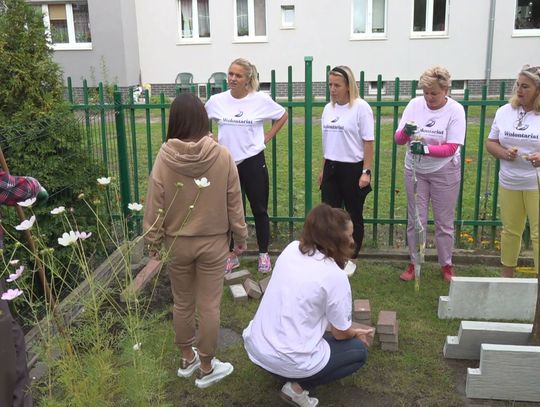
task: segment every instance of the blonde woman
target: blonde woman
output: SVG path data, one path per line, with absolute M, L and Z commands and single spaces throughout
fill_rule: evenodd
M 345 207 L 351 218 L 354 228 L 353 235 L 355 246 L 352 257 L 357 257 L 362 245 L 364 233 L 363 208 L 366 197 L 371 190 L 371 170 L 373 161 L 374 139 L 373 113 L 367 102 L 360 98 L 355 78 L 350 68 L 346 66 L 337 66 L 329 72 L 329 83 L 331 102 L 325 106 L 322 116 L 322 137 L 324 162 L 322 171 L 319 177 L 319 183 L 323 202 L 338 208 Z
M 258 267 L 259 272 L 264 273 L 270 272 L 272 267 L 268 249 L 270 238 L 270 228 L 268 212 L 269 181 L 264 152 L 266 145 L 277 133 L 288 119 L 286 110 L 264 93 L 257 91 L 259 86 L 257 70 L 255 66 L 246 59 L 240 58 L 232 62 L 228 71 L 228 82 L 229 90 L 212 96 L 205 105 L 209 118 L 218 121 L 218 143 L 228 148 L 237 166 L 241 185 L 249 201 L 254 218 L 259 252 Z M 225 273 L 239 266 L 239 258 L 231 251 L 225 267 Z M 264 131 L 264 121 L 276 120 L 268 131 Z
M 498 109 L 488 138 L 486 142 L 486 149 L 496 158 L 500 160 L 499 183 L 500 214 L 503 226 L 501 237 L 501 262 L 503 266 L 502 277 L 513 277 L 521 247 L 521 240 L 527 217 L 531 228 L 531 238 L 533 245 L 535 266 L 538 270 L 538 247 L 539 233 L 538 226 L 539 220 L 538 203 L 540 199 L 537 180 L 540 163 L 540 66 L 533 66 L 525 65 L 521 70 L 515 83 L 513 93 L 509 103 Z
M 464 108 L 448 96 L 451 84 L 450 74 L 445 67 L 435 66 L 426 70 L 420 77 L 419 84 L 423 91 L 423 95 L 410 100 L 404 112 L 395 135 L 396 144 L 409 144 L 405 158 L 405 180 L 408 204 L 408 214 L 407 237 L 411 263 L 399 277 L 405 281 L 415 280 L 414 265 L 416 260 L 415 213 L 414 183 L 412 169 L 414 164 L 417 178 L 417 191 L 416 202 L 424 229 L 427 229 L 428 208 L 431 201 L 435 225 L 435 237 L 439 263 L 441 267 L 441 275 L 448 283 L 454 275 L 452 256 L 454 244 L 454 228 L 455 208 L 457 201 L 461 176 L 460 146 L 464 144 L 466 129 Z M 421 143 L 410 143 L 415 126 L 421 139 Z M 410 125 L 411 120 L 416 126 Z

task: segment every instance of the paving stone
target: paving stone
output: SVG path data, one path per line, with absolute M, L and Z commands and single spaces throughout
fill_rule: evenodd
M 224 281 L 225 285 L 231 285 L 236 284 L 243 283 L 244 280 L 251 277 L 251 273 L 247 270 L 238 270 L 240 271 L 233 272 L 226 274 L 225 273 Z
M 259 284 L 261 288 L 263 294 L 265 292 L 268 285 L 270 281 L 271 277 L 272 276 L 269 276 L 264 278 L 260 280 L 259 279 Z
M 488 344 L 481 344 L 480 368 L 469 368 L 467 372 L 466 389 L 466 397 L 471 398 L 491 399 L 540 402 L 540 346 L 523 346 Z
M 234 284 L 229 286 L 232 295 L 235 302 L 244 302 L 248 300 L 248 295 L 243 285 L 241 284 Z
M 357 321 L 364 320 L 371 320 L 371 311 L 370 304 L 368 299 L 355 299 L 353 305 L 353 320 Z
M 381 350 L 386 351 L 394 352 L 398 351 L 398 342 L 380 342 L 381 346 Z
M 396 331 L 396 324 L 397 322 L 396 317 L 396 311 L 380 310 L 377 323 L 377 331 L 381 334 L 394 334 Z
M 353 321 L 358 323 L 372 327 L 373 325 L 371 319 L 353 319 Z
M 247 278 L 243 283 L 244 289 L 246 290 L 247 294 L 250 298 L 259 299 L 262 295 L 262 291 L 258 283 L 250 278 Z
M 517 345 L 527 345 L 529 337 L 532 331 L 533 324 L 506 323 L 482 321 L 462 321 L 457 336 L 447 336 L 443 351 L 444 358 L 453 359 L 472 359 L 476 360 L 480 359 L 481 343 Z
M 395 328 L 395 332 L 391 334 L 378 333 L 378 337 L 380 342 L 384 342 L 397 343 L 398 341 L 399 322 L 397 321 L 396 320 Z

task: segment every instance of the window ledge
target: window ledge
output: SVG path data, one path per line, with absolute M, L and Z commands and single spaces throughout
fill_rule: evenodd
M 361 35 L 355 34 L 357 35 L 353 35 L 348 39 L 351 41 L 364 41 L 369 40 L 367 41 L 376 40 L 387 40 L 386 34 L 378 35 L 371 35 L 367 34 L 365 35 Z
M 196 45 L 207 44 L 211 44 L 211 38 L 199 38 L 195 39 L 179 39 L 175 44 L 179 46 L 184 45 Z
M 297 27 L 291 26 L 281 26 L 280 29 L 283 30 L 293 30 Z
M 51 44 L 51 48 L 56 51 L 73 50 L 93 50 L 92 43 L 78 43 L 74 44 L 70 43 L 65 44 L 63 43 L 61 44 Z
M 519 30 L 513 30 L 512 35 L 512 37 L 536 37 L 540 36 L 540 29 L 521 29 Z
M 265 36 L 261 36 L 259 37 L 236 37 L 233 39 L 233 43 L 267 43 L 269 39 Z
M 413 33 L 410 35 L 410 39 L 448 39 L 449 37 L 450 36 L 446 33 L 440 33 L 442 34 L 434 33 L 423 33 L 421 34 L 417 33 Z

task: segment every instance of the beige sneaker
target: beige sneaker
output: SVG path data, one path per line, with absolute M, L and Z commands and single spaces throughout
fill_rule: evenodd
M 282 388 L 280 395 L 283 400 L 290 404 L 294 406 L 305 407 L 314 407 L 318 405 L 318 399 L 313 397 L 308 396 L 309 392 L 305 390 L 301 393 L 297 393 L 293 390 L 291 382 L 286 382 Z

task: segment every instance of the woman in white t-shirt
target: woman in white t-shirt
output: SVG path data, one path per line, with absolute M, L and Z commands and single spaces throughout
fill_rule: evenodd
M 268 212 L 269 180 L 264 153 L 265 146 L 277 133 L 285 123 L 288 116 L 286 110 L 264 93 L 257 91 L 259 85 L 256 67 L 245 59 L 239 58 L 231 63 L 228 73 L 228 82 L 229 90 L 212 96 L 205 105 L 209 118 L 218 121 L 218 142 L 227 147 L 236 163 L 239 174 L 241 185 L 249 201 L 254 218 L 259 252 L 258 270 L 263 273 L 268 273 L 272 269 L 268 249 L 270 237 L 270 229 Z M 239 266 L 239 259 L 232 251 L 225 266 L 226 273 Z M 265 121 L 276 120 L 266 134 L 263 126 Z
M 455 208 L 459 192 L 461 172 L 460 146 L 464 144 L 466 130 L 465 113 L 462 105 L 447 96 L 451 85 L 450 74 L 445 67 L 435 66 L 426 70 L 420 77 L 419 84 L 423 91 L 423 96 L 417 97 L 410 101 L 404 111 L 395 136 L 396 144 L 409 144 L 405 157 L 405 180 L 408 204 L 408 215 L 407 236 L 410 259 L 410 263 L 405 271 L 400 276 L 401 280 L 408 281 L 415 279 L 414 266 L 416 261 L 415 208 L 414 182 L 412 169 L 414 164 L 417 184 L 416 204 L 423 227 L 427 229 L 429 203 L 431 202 L 435 224 L 435 238 L 442 278 L 448 283 L 455 274 L 452 262 L 452 256 L 454 244 L 454 228 Z M 410 143 L 415 129 L 420 137 L 417 143 Z
M 362 245 L 364 232 L 363 208 L 366 197 L 371 190 L 371 168 L 373 160 L 374 127 L 373 122 L 373 113 L 367 102 L 360 98 L 354 74 L 348 66 L 337 66 L 330 71 L 328 80 L 330 90 L 331 102 L 325 106 L 322 116 L 323 169 L 318 179 L 321 192 L 321 198 L 323 202 L 338 208 L 344 207 L 350 215 L 354 226 L 353 236 L 355 243 L 355 249 L 351 258 L 357 257 Z
M 373 335 L 373 329 L 352 328 L 352 308 L 351 289 L 344 268 L 354 249 L 353 228 L 349 215 L 344 210 L 321 204 L 310 211 L 306 218 L 300 241 L 294 241 L 288 245 L 278 258 L 270 281 L 254 318 L 243 332 L 244 346 L 251 361 L 284 381 L 280 396 L 295 405 L 316 406 L 319 400 L 308 396 L 309 391 L 315 387 L 352 374 L 364 365 L 367 357 L 366 338 Z M 329 326 L 331 331 L 325 332 Z
M 499 192 L 500 214 L 503 227 L 501 235 L 501 262 L 503 266 L 502 277 L 513 277 L 521 247 L 521 241 L 527 217 L 531 230 L 531 239 L 533 244 L 535 268 L 539 266 L 538 252 L 539 230 L 539 190 L 540 144 L 540 66 L 525 65 L 520 72 L 514 86 L 514 91 L 509 103 L 498 109 L 485 148 L 496 158 L 500 160 L 499 183 Z

